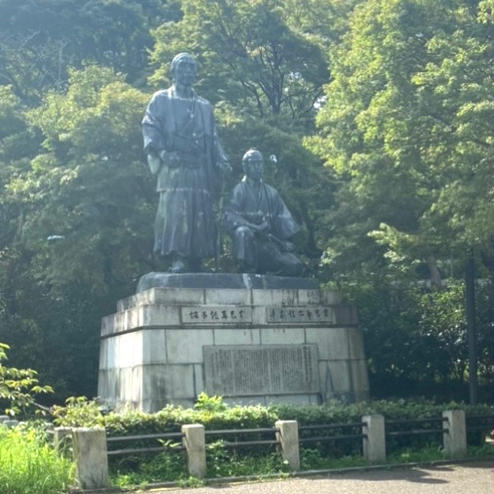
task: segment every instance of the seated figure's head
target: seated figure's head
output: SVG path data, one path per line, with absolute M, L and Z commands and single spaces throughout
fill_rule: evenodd
M 195 60 L 191 54 L 183 52 L 176 55 L 173 59 L 170 66 L 172 77 L 174 82 L 180 84 L 187 86 L 191 86 L 195 82 L 197 71 L 197 65 Z
M 244 172 L 248 178 L 258 183 L 262 178 L 263 174 L 263 165 L 264 161 L 261 152 L 254 148 L 250 148 L 244 155 L 242 159 L 242 165 Z

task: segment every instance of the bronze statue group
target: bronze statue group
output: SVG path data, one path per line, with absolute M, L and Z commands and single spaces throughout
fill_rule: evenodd
M 142 122 L 144 149 L 151 172 L 157 176 L 157 189 L 159 200 L 154 229 L 154 252 L 171 259 L 170 273 L 201 272 L 203 260 L 216 256 L 217 225 L 213 210 L 213 200 L 217 193 L 222 174 L 231 173 L 231 167 L 219 141 L 211 104 L 196 94 L 193 87 L 196 78 L 197 64 L 189 53 L 180 53 L 173 58 L 171 68 L 173 83 L 170 88 L 156 92 L 150 100 Z M 294 245 L 289 240 L 299 229 L 290 212 L 274 187 L 263 183 L 263 155 L 256 149 L 249 149 L 242 158 L 244 177 L 234 188 L 221 220 L 232 239 L 233 253 L 238 273 L 267 273 L 284 276 L 300 276 L 305 266 L 294 253 Z

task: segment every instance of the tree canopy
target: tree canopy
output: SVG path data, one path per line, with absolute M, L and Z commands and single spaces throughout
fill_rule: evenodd
M 331 262 L 346 257 L 351 265 L 368 259 L 369 251 L 380 245 L 388 263 L 414 268 L 421 263 L 427 263 L 432 277 L 439 261 L 460 260 L 467 246 L 476 246 L 488 257 L 494 237 L 492 211 L 488 199 L 494 190 L 490 165 L 494 145 L 489 124 L 494 115 L 492 26 L 487 19 L 492 7 L 489 2 L 366 1 L 365 2 L 357 6 L 351 18 L 349 30 L 331 56 L 332 79 L 326 90 L 327 102 L 317 116 L 319 131 L 308 143 L 344 181 L 334 205 L 332 220 L 342 228 L 328 241 L 327 260 Z
M 372 371 L 384 389 L 387 378 L 406 375 L 419 382 L 426 380 L 424 369 L 438 381 L 465 379 L 465 328 L 460 282 L 466 249 L 473 247 L 483 285 L 479 298 L 485 304 L 479 312 L 482 348 L 482 374 L 492 379 L 493 348 L 487 336 L 493 317 L 490 291 L 493 275 L 493 177 L 490 169 L 493 151 L 493 0 L 84 0 L 0 1 L 0 340 L 9 344 L 12 365 L 39 369 L 41 381 L 53 385 L 58 401 L 70 394 L 95 395 L 100 317 L 113 311 L 116 300 L 132 293 L 138 276 L 162 266 L 151 254 L 155 198 L 153 179 L 145 166 L 139 124 L 152 91 L 170 85 L 169 62 L 178 51 L 190 51 L 199 61 L 198 93 L 214 103 L 220 136 L 235 171 L 226 191 L 241 177 L 241 156 L 252 145 L 277 159 L 266 163 L 266 181 L 277 187 L 302 228 L 296 242 L 302 257 L 322 283 L 339 285 L 360 307 Z M 449 277 L 449 288 L 431 293 L 418 288 L 431 279 L 437 284 Z M 399 345 L 414 349 L 409 359 L 391 353 Z M 379 358 L 381 344 L 390 349 L 386 357 Z

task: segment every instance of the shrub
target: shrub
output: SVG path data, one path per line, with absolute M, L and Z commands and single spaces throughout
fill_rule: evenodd
M 0 427 L 0 493 L 5 494 L 56 494 L 66 492 L 68 487 L 73 481 L 73 466 L 69 460 L 59 456 L 46 442 L 43 432 L 31 427 L 23 429 L 19 428 L 11 429 Z
M 49 385 L 41 386 L 37 378 L 37 372 L 32 369 L 20 369 L 12 367 L 8 367 L 1 362 L 7 360 L 7 351 L 10 347 L 4 343 L 0 343 L 0 410 L 4 409 L 7 414 L 14 415 L 25 414 L 35 403 L 35 395 L 46 393 L 52 393 L 53 389 Z

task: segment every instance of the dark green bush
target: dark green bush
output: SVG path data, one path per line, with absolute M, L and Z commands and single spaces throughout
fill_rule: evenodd
M 113 413 L 95 416 L 94 404 L 87 403 L 87 413 L 80 409 L 84 407 L 81 401 L 71 401 L 68 406 L 57 410 L 57 425 L 88 426 L 97 424 L 106 427 L 109 436 L 119 436 L 165 432 L 179 432 L 182 424 L 202 423 L 208 430 L 263 428 L 272 428 L 277 419 L 297 420 L 300 426 L 324 424 L 359 424 L 363 415 L 380 414 L 384 416 L 389 425 L 388 430 L 392 428 L 392 421 L 411 419 L 440 418 L 443 410 L 460 409 L 466 410 L 467 417 L 494 414 L 494 407 L 486 405 L 473 406 L 454 402 L 438 404 L 427 400 L 381 400 L 348 404 L 333 400 L 322 406 L 299 406 L 283 404 L 268 406 L 226 407 L 219 397 L 203 397 L 195 408 L 189 409 L 169 405 L 157 413 L 150 414 L 141 412 Z M 361 454 L 361 441 L 357 439 L 342 440 L 308 443 L 308 447 L 317 449 L 323 453 L 338 456 Z M 440 444 L 442 440 L 441 433 L 433 435 L 401 436 L 388 439 L 388 452 L 408 447 L 421 448 L 432 443 Z M 260 433 L 241 433 L 226 437 L 219 434 L 208 435 L 207 440 L 210 443 L 223 439 L 230 441 L 239 441 L 273 439 L 273 433 L 264 432 Z M 300 437 L 325 436 L 358 433 L 362 430 L 355 425 L 329 430 L 301 431 Z M 244 447 L 239 454 L 257 455 L 272 451 L 266 447 Z M 126 442 L 119 446 L 132 448 L 158 445 L 156 441 L 142 440 L 134 442 Z M 439 428 L 438 424 L 430 423 L 426 424 L 400 425 L 399 430 L 407 430 L 423 428 Z M 477 432 L 468 435 L 469 444 L 478 445 L 482 434 Z M 77 407 L 77 411 L 71 411 L 71 407 Z
M 327 424 L 343 424 L 335 429 L 300 430 L 300 437 L 330 437 L 336 435 L 361 433 L 361 416 L 373 414 L 383 414 L 387 421 L 389 430 L 395 420 L 440 418 L 443 410 L 464 409 L 469 417 L 494 414 L 494 407 L 485 405 L 471 406 L 455 402 L 439 404 L 425 400 L 374 401 L 351 404 L 333 401 L 321 406 L 274 405 L 270 406 L 226 406 L 219 397 L 201 396 L 195 407 L 190 410 L 170 405 L 153 414 L 134 412 L 101 414 L 96 404 L 80 398 L 68 400 L 67 406 L 56 408 L 56 421 L 57 425 L 82 426 L 100 425 L 105 427 L 109 435 L 114 437 L 169 432 L 179 432 L 182 424 L 202 423 L 207 431 L 233 429 L 273 428 L 277 419 L 297 420 L 300 426 Z M 233 442 L 274 439 L 274 432 L 237 433 L 226 435 L 219 433 L 206 435 L 208 477 L 247 475 L 283 474 L 288 468 L 273 445 L 250 446 L 233 449 L 226 445 L 224 441 Z M 110 456 L 110 468 L 114 484 L 127 487 L 157 481 L 176 480 L 187 483 L 193 481 L 187 477 L 183 452 L 172 448 L 180 445 L 180 439 L 169 440 L 143 439 L 110 444 L 112 449 L 166 446 L 161 453 L 131 454 L 123 456 Z M 341 440 L 322 440 L 301 444 L 302 469 L 333 468 L 366 463 L 362 456 L 362 442 L 359 437 Z M 430 435 L 403 436 L 388 438 L 386 451 L 397 458 L 412 458 L 414 454 L 423 456 L 423 451 L 436 452 L 439 458 L 442 442 L 441 433 Z M 441 426 L 436 423 L 399 425 L 402 430 Z M 469 444 L 479 444 L 483 433 L 475 432 L 468 435 Z

